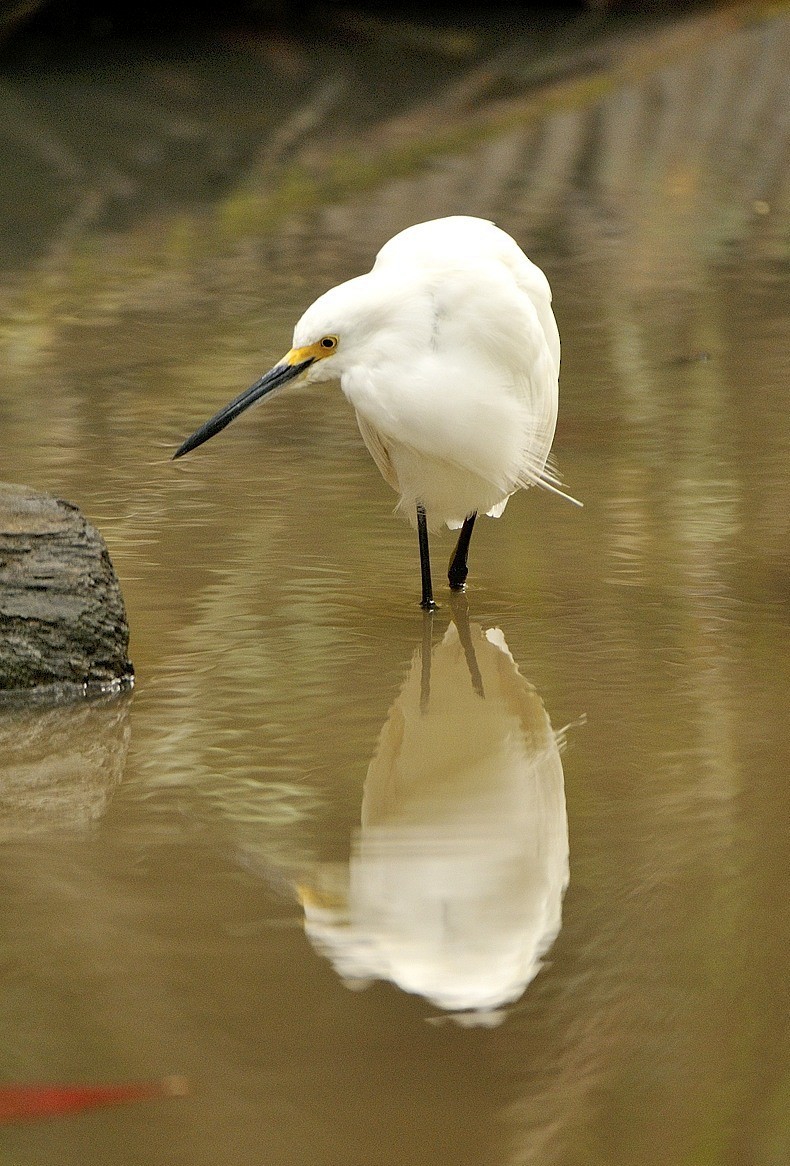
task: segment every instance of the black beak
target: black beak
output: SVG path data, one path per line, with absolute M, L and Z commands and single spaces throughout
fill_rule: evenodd
M 313 357 L 296 364 L 278 364 L 206 422 L 181 444 L 173 455 L 174 461 L 202 444 L 219 432 L 250 406 L 296 377 L 313 362 Z

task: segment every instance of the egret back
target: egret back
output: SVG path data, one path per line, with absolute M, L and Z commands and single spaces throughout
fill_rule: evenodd
M 498 262 L 508 270 L 517 286 L 532 301 L 548 344 L 557 377 L 560 364 L 560 338 L 551 305 L 552 299 L 550 285 L 543 271 L 527 257 L 513 238 L 490 221 L 470 216 L 451 216 L 439 220 L 413 225 L 394 236 L 378 252 L 373 270 L 400 265 L 439 267 L 462 260 L 468 265 L 476 265 L 482 262 Z

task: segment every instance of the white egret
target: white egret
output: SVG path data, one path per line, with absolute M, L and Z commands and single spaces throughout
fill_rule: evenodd
M 311 305 L 295 326 L 292 349 L 273 368 L 186 439 L 173 456 L 179 458 L 217 433 L 251 405 L 300 375 L 309 383 L 336 380 L 354 408 L 362 437 L 386 482 L 400 495 L 400 503 L 418 529 L 423 609 L 434 608 L 427 533 L 443 524 L 461 531 L 447 573 L 452 590 L 465 588 L 469 542 L 478 512 L 499 518 L 514 491 L 537 484 L 564 497 L 548 461 L 557 418 L 560 345 L 548 281 L 509 235 L 487 220 L 460 216 L 419 223 L 397 234 L 381 248 L 371 271 L 328 290 Z

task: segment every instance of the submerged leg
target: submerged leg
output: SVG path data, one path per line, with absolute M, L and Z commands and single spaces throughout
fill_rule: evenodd
M 421 676 L 420 709 L 421 713 L 427 712 L 430 700 L 431 663 L 432 653 L 433 609 L 427 609 L 423 616 L 423 628 L 421 654 Z
M 417 504 L 417 523 L 420 557 L 422 592 L 421 607 L 425 610 L 434 610 L 436 605 L 433 600 L 427 524 L 425 509 L 422 505 Z
M 448 573 L 449 586 L 453 590 L 463 590 L 468 572 L 467 562 L 469 546 L 477 513 L 475 512 L 466 518 L 461 529 L 456 546 L 449 564 Z
M 467 598 L 462 594 L 455 594 L 451 598 L 452 619 L 456 627 L 465 658 L 473 689 L 481 698 L 485 699 L 485 695 L 482 677 L 477 660 L 469 623 Z

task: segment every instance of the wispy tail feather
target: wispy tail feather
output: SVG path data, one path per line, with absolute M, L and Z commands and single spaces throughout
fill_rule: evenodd
M 542 466 L 527 467 L 520 476 L 519 485 L 526 487 L 536 485 L 570 502 L 577 507 L 583 508 L 583 503 L 566 492 L 561 488 L 563 483 L 558 473 L 554 458 L 550 456 Z
M 543 477 L 537 479 L 536 484 L 551 493 L 554 494 L 580 508 L 584 508 L 584 503 L 562 490 Z

